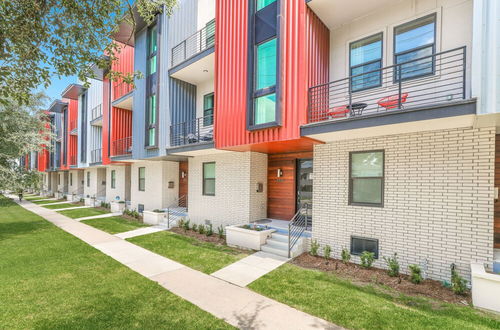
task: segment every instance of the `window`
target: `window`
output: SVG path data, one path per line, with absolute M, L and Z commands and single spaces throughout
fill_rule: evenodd
M 367 152 L 350 152 L 350 172 L 349 195 L 349 204 L 354 205 L 379 206 L 383 206 L 384 172 L 384 151 L 371 151 Z
M 262 8 L 266 7 L 272 3 L 276 1 L 277 0 L 256 0 L 257 2 L 256 9 L 257 11 L 262 9 Z
M 73 173 L 70 173 L 70 184 L 72 187 L 73 183 Z
M 276 93 L 277 59 L 277 39 L 275 38 L 257 45 L 256 50 L 255 90 L 254 97 L 255 96 L 253 125 L 258 125 L 276 121 Z
M 156 93 L 157 85 L 157 54 L 158 50 L 157 35 L 157 26 L 154 25 L 148 28 L 147 39 L 148 44 L 147 61 L 147 77 L 146 114 L 146 136 L 145 143 L 147 147 L 156 146 L 157 142 L 157 124 L 158 118 L 157 105 L 157 97 Z
M 215 18 L 207 23 L 205 27 L 206 31 L 206 48 L 212 47 L 215 43 Z
M 434 60 L 432 56 L 421 60 L 417 59 L 431 55 L 435 53 L 435 41 L 436 19 L 436 14 L 432 14 L 399 26 L 395 27 L 394 32 L 394 64 L 412 61 L 412 62 L 401 66 L 401 73 L 397 67 L 395 74 L 395 80 L 398 81 L 400 73 L 402 79 L 409 79 L 434 73 Z
M 212 162 L 208 163 L 203 163 L 203 195 L 212 196 L 216 195 L 215 194 L 215 162 Z
M 111 188 L 114 189 L 116 188 L 116 170 L 112 170 L 111 173 Z
M 379 243 L 377 239 L 369 238 L 365 238 L 361 237 L 351 236 L 351 251 L 350 251 L 352 255 L 360 255 L 365 251 L 369 252 L 373 252 L 375 254 L 374 256 L 377 260 L 379 256 L 378 251 L 378 247 Z
M 211 94 L 204 95 L 203 104 L 203 117 L 204 115 L 203 124 L 205 126 L 209 126 L 213 125 L 213 120 L 214 100 L 214 93 L 209 93 Z
M 58 177 L 58 185 L 62 184 L 61 183 L 61 174 L 59 174 Z
M 87 172 L 87 187 L 90 187 L 90 172 Z
M 145 191 L 145 167 L 142 167 L 138 168 L 138 185 L 139 191 Z
M 357 91 L 366 89 L 376 87 L 381 85 L 381 71 L 374 71 L 382 68 L 382 46 L 383 34 L 381 33 L 350 43 L 350 76 L 357 76 L 352 78 L 351 79 L 351 87 L 352 91 Z

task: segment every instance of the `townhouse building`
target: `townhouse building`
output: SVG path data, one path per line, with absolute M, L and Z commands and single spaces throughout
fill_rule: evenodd
M 429 278 L 447 279 L 452 262 L 466 275 L 471 261 L 491 262 L 500 243 L 500 207 L 497 190 L 500 180 L 500 138 L 497 134 L 500 110 L 498 72 L 499 3 L 489 0 L 372 0 L 354 1 L 332 0 L 181 0 L 170 17 L 161 12 L 149 27 L 137 15 L 134 35 L 130 39 L 131 27 L 124 23 L 115 37 L 123 48 L 112 70 L 144 73 L 133 86 L 106 78 L 106 71 L 87 88 L 74 84 L 49 109 L 57 136 L 49 158 L 49 172 L 43 176 L 48 190 L 79 191 L 106 201 L 123 200 L 139 212 L 180 206 L 192 222 L 225 226 L 246 223 L 263 223 L 289 234 L 295 232 L 332 247 L 332 256 L 339 257 L 342 249 L 349 249 L 355 262 L 363 251 L 375 252 L 376 266 L 385 267 L 382 257 L 397 253 L 403 270 L 410 264 L 420 264 Z M 71 172 L 76 171 L 76 182 L 71 183 Z M 77 120 L 76 133 L 70 122 Z M 72 105 L 78 108 L 76 117 Z

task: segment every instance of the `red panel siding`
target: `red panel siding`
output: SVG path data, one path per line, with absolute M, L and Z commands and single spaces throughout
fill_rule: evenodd
M 63 99 L 64 102 L 68 103 L 67 114 L 67 122 L 65 126 L 63 122 L 63 127 L 67 130 L 63 133 L 66 138 L 66 144 L 62 147 L 66 149 L 61 151 L 63 152 L 66 158 L 66 163 L 63 167 L 62 157 L 61 160 L 61 170 L 68 170 L 71 164 L 75 165 L 77 164 L 75 160 L 77 156 L 77 137 L 70 135 L 71 127 L 75 125 L 74 123 L 77 122 L 78 116 L 78 100 L 68 99 Z M 61 117 L 64 118 L 64 116 Z
M 109 79 L 105 78 L 103 80 L 103 104 L 102 102 L 103 107 L 102 126 L 102 164 L 110 164 L 110 157 L 109 153 L 110 147 L 110 127 L 111 109 L 110 100 L 111 86 L 112 84 Z
M 300 139 L 300 125 L 306 123 L 307 90 L 306 37 L 306 8 L 305 1 L 297 0 L 281 1 L 280 42 L 280 73 L 282 123 L 281 127 L 252 131 L 246 130 L 247 94 L 247 49 L 248 0 L 242 0 L 228 1 L 218 0 L 216 7 L 216 45 L 215 90 L 216 96 L 215 135 L 216 147 L 224 149 L 238 149 L 238 146 Z
M 124 109 L 118 108 L 113 107 L 112 112 L 112 117 L 111 140 L 111 155 L 122 155 L 121 150 L 128 149 L 124 145 L 128 143 L 122 139 L 129 138 L 132 136 L 132 111 Z M 119 141 L 117 140 L 122 140 L 116 146 L 114 146 L 115 141 Z
M 120 43 L 121 48 L 120 52 L 116 54 L 117 60 L 112 63 L 111 67 L 113 71 L 129 74 L 134 72 L 134 48 Z M 116 100 L 133 90 L 133 86 L 119 80 L 112 82 L 112 94 L 113 92 L 112 100 Z
M 308 87 L 311 87 L 329 82 L 329 62 L 330 40 L 330 31 L 326 26 L 310 8 L 306 6 L 306 27 L 307 47 L 308 83 Z

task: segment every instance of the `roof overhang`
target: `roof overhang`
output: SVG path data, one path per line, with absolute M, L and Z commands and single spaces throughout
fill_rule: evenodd
M 62 113 L 63 109 L 69 104 L 67 103 L 57 99 L 58 100 L 54 100 L 47 110 L 48 112 L 55 113 Z
M 130 19 L 130 13 L 128 13 L 123 17 L 118 25 L 117 30 L 112 36 L 112 39 L 119 42 L 130 46 L 134 46 L 135 42 L 135 32 L 142 30 L 147 25 L 146 23 L 139 13 L 135 4 L 132 9 L 133 19 Z M 135 30 L 134 27 L 132 22 L 135 22 Z
M 76 100 L 84 91 L 85 89 L 86 88 L 79 84 L 71 84 L 62 92 L 61 96 L 64 98 Z

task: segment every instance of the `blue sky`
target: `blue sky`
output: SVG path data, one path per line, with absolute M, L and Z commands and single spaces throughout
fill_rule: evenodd
M 47 105 L 48 107 L 53 100 L 61 98 L 61 94 L 63 91 L 69 84 L 78 82 L 77 81 L 77 77 L 75 76 L 63 77 L 59 78 L 55 75 L 51 80 L 51 84 L 47 89 L 41 88 L 39 89 L 45 91 L 48 97 L 49 95 L 50 100 Z

